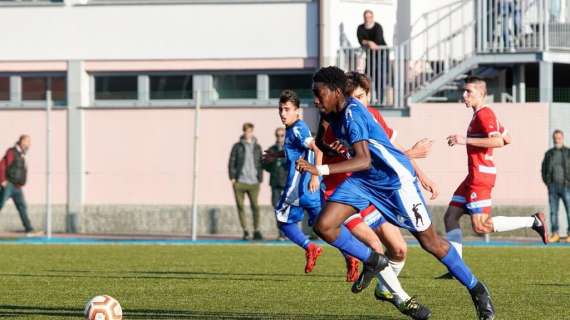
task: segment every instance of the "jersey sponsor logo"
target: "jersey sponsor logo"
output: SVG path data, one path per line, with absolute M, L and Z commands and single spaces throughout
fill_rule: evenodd
M 470 196 L 470 199 L 473 200 L 477 199 L 477 194 L 476 192 L 472 192 Z
M 418 203 L 413 205 L 412 210 L 414 214 L 416 221 L 416 226 L 420 225 L 419 224 L 420 221 L 423 226 L 424 224 L 423 219 L 420 213 L 419 214 L 419 209 L 418 209 L 420 205 L 423 205 L 420 203 Z

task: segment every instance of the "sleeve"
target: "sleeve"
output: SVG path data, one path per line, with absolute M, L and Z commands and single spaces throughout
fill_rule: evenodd
M 363 25 L 359 25 L 357 29 L 357 37 L 359 45 L 363 46 L 362 41 L 365 40 L 366 40 L 365 37 Z
M 307 149 L 309 149 L 310 145 L 314 140 L 309 129 L 306 125 L 300 125 L 302 126 L 298 126 L 293 129 L 294 135 L 299 145 Z
M 6 175 L 6 171 L 7 169 L 13 161 L 14 159 L 13 151 L 10 148 L 6 153 L 5 155 L 0 162 L 0 183 L 2 183 L 7 180 Z
M 228 170 L 229 178 L 230 180 L 235 179 L 237 174 L 236 171 L 235 165 L 237 148 L 237 144 L 234 144 L 231 151 L 230 156 L 228 163 Z
M 365 119 L 358 109 L 356 110 L 348 110 L 345 122 L 346 131 L 348 134 L 348 141 L 350 145 L 352 145 L 360 141 L 369 139 L 369 131 Z
M 543 160 L 541 166 L 541 173 L 542 179 L 545 184 L 546 184 L 550 183 L 547 181 L 547 174 L 549 163 L 549 152 L 546 152 Z
M 383 29 L 381 25 L 378 22 L 378 31 L 376 37 L 376 43 L 381 46 L 385 46 L 387 45 L 385 41 L 383 33 Z
M 393 129 L 389 127 L 382 115 L 379 111 L 373 108 L 369 107 L 368 109 L 371 114 L 372 114 L 374 118 L 380 125 L 383 128 L 392 143 L 395 139 L 397 134 L 396 133 Z
M 478 117 L 480 127 L 483 133 L 488 137 L 492 135 L 499 134 L 504 134 L 501 130 L 501 126 L 494 113 L 489 108 L 487 112 L 481 113 Z

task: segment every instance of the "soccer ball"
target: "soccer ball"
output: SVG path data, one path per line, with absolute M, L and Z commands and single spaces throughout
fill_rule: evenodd
M 87 303 L 85 307 L 84 314 L 86 320 L 122 320 L 122 310 L 120 305 L 118 301 L 111 297 L 107 295 L 103 295 L 101 296 L 97 296 L 92 299 Z

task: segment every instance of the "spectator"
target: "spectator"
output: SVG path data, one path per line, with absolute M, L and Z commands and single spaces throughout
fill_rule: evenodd
M 267 161 L 263 164 L 263 168 L 270 173 L 270 184 L 272 192 L 271 199 L 272 206 L 275 208 L 279 202 L 281 194 L 285 187 L 288 173 L 285 164 L 285 158 L 276 158 Z M 268 152 L 275 153 L 283 152 L 284 148 L 285 132 L 284 128 L 280 127 L 275 130 L 276 143 L 269 148 Z M 279 230 L 278 240 L 285 240 L 283 233 Z
M 27 171 L 26 155 L 31 143 L 31 138 L 27 135 L 22 135 L 14 146 L 6 151 L 5 155 L 0 162 L 0 182 L 2 189 L 0 193 L 0 211 L 3 207 L 8 199 L 12 199 L 18 211 L 27 236 L 32 236 L 36 234 L 31 224 L 27 211 L 27 207 L 22 188 L 26 184 L 27 176 Z
M 384 103 L 384 98 L 385 84 L 388 81 L 389 55 L 388 51 L 382 49 L 381 46 L 386 46 L 382 26 L 374 20 L 374 13 L 370 10 L 365 10 L 363 15 L 364 19 L 364 23 L 358 26 L 357 31 L 357 35 L 358 41 L 363 48 L 368 50 L 367 54 L 366 73 L 373 80 L 373 92 L 379 90 L 373 99 L 378 99 L 381 104 Z
M 261 163 L 262 152 L 261 148 L 253 134 L 254 125 L 250 123 L 244 123 L 242 128 L 243 132 L 239 142 L 235 143 L 232 148 L 228 166 L 229 170 L 229 177 L 232 183 L 240 222 L 243 232 L 243 240 L 249 240 L 249 234 L 245 223 L 244 202 L 245 193 L 248 195 L 253 216 L 253 223 L 254 227 L 253 240 L 262 240 L 263 238 L 259 228 L 260 216 L 259 212 L 258 197 L 261 182 L 262 182 L 263 173 Z
M 554 147 L 546 152 L 542 164 L 542 179 L 548 188 L 551 226 L 551 236 L 548 242 L 558 242 L 560 239 L 558 221 L 559 202 L 562 198 L 566 211 L 568 226 L 568 230 L 570 233 L 570 149 L 564 145 L 564 133 L 560 130 L 554 130 L 553 137 Z M 570 236 L 565 240 L 570 243 Z

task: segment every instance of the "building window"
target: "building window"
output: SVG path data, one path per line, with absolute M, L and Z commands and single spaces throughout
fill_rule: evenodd
M 163 99 L 193 99 L 193 75 L 170 75 L 168 76 L 150 76 L 150 99 L 162 100 Z
M 213 75 L 213 81 L 214 89 L 217 94 L 218 99 L 257 99 L 257 75 Z
M 8 77 L 0 77 L 0 101 L 6 101 L 10 100 L 10 78 Z
M 22 76 L 22 101 L 45 101 L 47 98 L 48 81 L 51 80 L 52 101 L 57 105 L 63 105 L 66 101 L 66 78 L 63 76 L 40 77 L 42 76 Z
M 312 93 L 311 89 L 312 85 L 312 74 L 295 74 L 293 75 L 269 75 L 269 95 L 271 99 L 278 99 L 282 91 L 286 89 L 290 89 L 294 91 L 298 94 L 301 99 L 312 99 Z
M 95 100 L 138 100 L 138 78 L 135 74 L 134 76 L 95 76 Z

